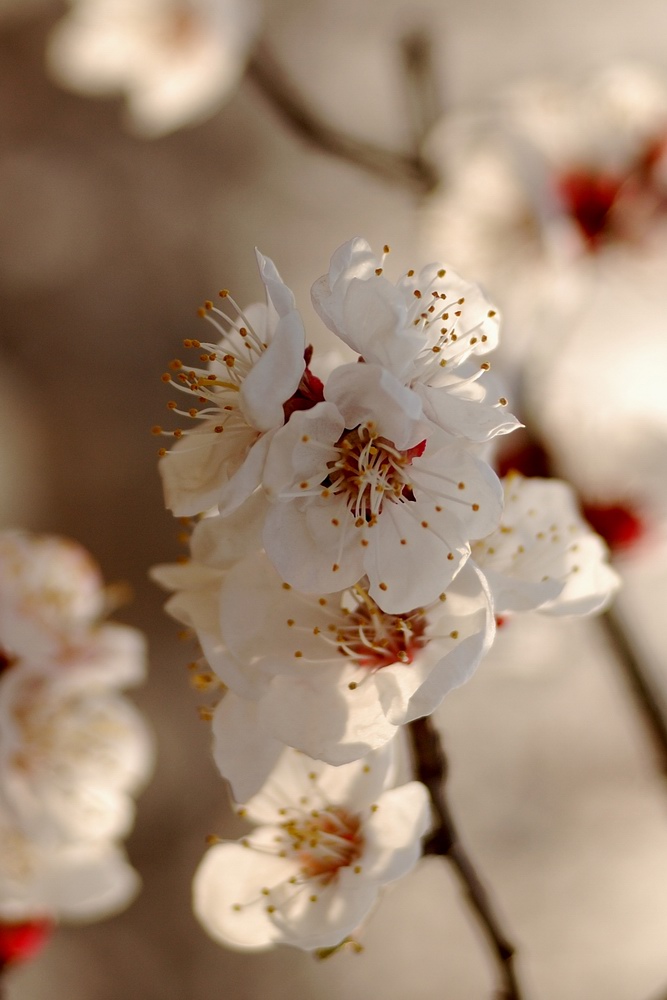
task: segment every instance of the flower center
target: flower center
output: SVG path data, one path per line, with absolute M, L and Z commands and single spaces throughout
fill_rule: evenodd
M 425 633 L 427 621 L 422 608 L 400 616 L 384 613 L 369 596 L 365 589 L 358 584 L 351 590 L 359 603 L 345 615 L 345 623 L 337 628 L 336 637 L 339 652 L 344 656 L 354 658 L 359 666 L 376 669 L 400 662 L 406 664 L 412 663 L 417 652 L 427 644 L 428 638 Z
M 306 817 L 288 820 L 281 825 L 291 840 L 291 847 L 300 862 L 302 875 L 306 878 L 317 878 L 325 885 L 331 882 L 341 868 L 350 866 L 361 856 L 364 844 L 360 817 L 348 813 L 342 807 L 333 806 L 320 810 L 314 810 Z
M 600 241 L 612 235 L 613 223 L 610 215 L 622 186 L 622 180 L 602 173 L 587 173 L 582 171 L 569 173 L 561 178 L 558 185 L 559 192 L 567 208 L 587 241 L 591 249 L 596 247 Z
M 584 515 L 595 531 L 602 536 L 613 551 L 630 548 L 644 536 L 646 529 L 646 525 L 639 514 L 628 505 L 619 504 L 606 505 L 594 504 L 583 504 L 583 511 Z
M 324 386 L 321 380 L 313 374 L 309 367 L 313 351 L 312 345 L 308 345 L 304 353 L 305 369 L 295 393 L 283 405 L 286 422 L 294 411 L 310 409 L 324 400 Z
M 414 500 L 411 485 L 405 471 L 415 457 L 423 453 L 425 441 L 406 451 L 400 451 L 388 440 L 378 436 L 372 423 L 368 422 L 346 433 L 338 440 L 339 458 L 329 464 L 329 473 L 324 485 L 328 491 L 337 495 L 347 494 L 348 507 L 358 520 L 358 526 L 375 523 L 385 500 L 397 502 L 403 499 Z

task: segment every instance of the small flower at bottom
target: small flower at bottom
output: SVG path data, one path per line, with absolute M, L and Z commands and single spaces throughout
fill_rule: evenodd
M 381 886 L 409 872 L 421 854 L 421 839 L 429 825 L 428 790 L 417 781 L 391 789 L 394 743 L 386 748 L 352 764 L 336 768 L 314 761 L 291 749 L 285 750 L 267 783 L 238 813 L 258 825 L 254 831 L 241 841 L 214 845 L 206 854 L 194 879 L 194 911 L 212 937 L 228 946 L 246 950 L 260 950 L 284 943 L 310 951 L 337 945 L 359 926 L 375 903 Z

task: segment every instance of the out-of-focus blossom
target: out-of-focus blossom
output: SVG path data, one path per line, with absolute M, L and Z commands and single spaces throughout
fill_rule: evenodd
M 433 141 L 446 177 L 442 188 L 424 209 L 424 242 L 427 252 L 445 255 L 495 294 L 506 320 L 499 354 L 508 374 L 522 385 L 527 420 L 547 442 L 559 474 L 573 481 L 586 502 L 598 506 L 645 506 L 650 520 L 666 517 L 664 441 L 667 430 L 667 398 L 664 391 L 667 356 L 664 326 L 667 298 L 664 276 L 667 259 L 667 88 L 648 71 L 639 66 L 616 66 L 583 85 L 534 81 L 513 88 L 481 113 L 449 118 Z
M 518 360 L 528 338 L 562 334 L 562 317 L 573 317 L 588 294 L 587 280 L 597 272 L 605 250 L 631 247 L 635 252 L 665 245 L 667 92 L 651 73 L 637 66 L 618 66 L 594 78 L 586 87 L 562 81 L 527 81 L 503 93 L 492 106 L 445 120 L 433 137 L 433 151 L 443 171 L 444 183 L 423 210 L 423 241 L 427 252 L 443 255 L 494 292 L 507 318 L 501 346 L 503 357 Z M 549 305 L 556 311 L 551 322 L 539 312 Z
M 126 836 L 134 819 L 134 795 L 144 783 L 152 766 L 152 748 L 146 726 L 138 710 L 125 698 L 100 680 L 93 670 L 89 673 L 85 664 L 70 669 L 43 662 L 36 665 L 23 658 L 6 669 L 0 678 L 0 788 L 6 801 L 20 821 L 50 830 L 62 840 L 101 840 Z
M 145 644 L 140 632 L 121 625 L 101 621 L 109 606 L 110 594 L 88 552 L 69 540 L 14 531 L 0 532 L 0 920 L 7 924 L 67 918 L 94 919 L 122 908 L 137 891 L 138 878 L 116 841 L 128 833 L 134 817 L 133 797 L 145 782 L 152 767 L 152 743 L 144 720 L 118 689 L 142 680 L 145 669 Z
M 503 517 L 499 528 L 484 539 L 473 545 L 473 558 L 488 580 L 497 613 L 534 610 L 554 615 L 583 615 L 598 612 L 608 604 L 619 586 L 619 578 L 608 563 L 608 552 L 601 538 L 593 532 L 581 515 L 573 491 L 566 483 L 553 479 L 525 478 L 518 474 L 511 474 L 503 481 L 505 498 Z
M 0 805 L 0 920 L 4 923 L 28 922 L 34 920 L 96 920 L 110 915 L 124 908 L 138 892 L 139 876 L 128 862 L 123 850 L 112 840 L 63 840 L 38 824 L 27 826 L 18 823 L 9 811 Z
M 266 305 L 256 305 L 242 312 L 226 292 L 223 300 L 230 305 L 231 317 L 209 302 L 201 312 L 211 322 L 222 339 L 217 345 L 188 340 L 185 345 L 206 352 L 199 357 L 208 364 L 206 368 L 186 366 L 179 360 L 172 362 L 173 375 L 166 374 L 164 379 L 187 396 L 185 411 L 174 401 L 169 406 L 176 413 L 200 422 L 199 428 L 169 432 L 156 427 L 154 432 L 170 434 L 178 438 L 172 448 L 161 456 L 160 467 L 167 506 L 178 516 L 202 513 L 215 505 L 226 512 L 234 510 L 259 486 L 267 450 L 275 430 L 282 425 L 291 409 L 288 401 L 299 394 L 300 385 L 309 378 L 305 361 L 305 333 L 291 292 L 283 283 L 272 261 L 258 253 L 258 264 L 266 292 Z M 204 403 L 202 408 L 187 404 Z
M 230 95 L 242 74 L 258 21 L 258 7 L 254 0 L 70 0 L 71 10 L 53 30 L 48 49 L 48 63 L 55 80 L 78 93 L 93 96 L 124 95 L 127 101 L 128 121 L 133 130 L 145 136 L 154 137 L 209 118 Z
M 50 535 L 32 535 L 25 532 L 7 530 L 0 533 L 0 646 L 9 654 L 37 653 L 41 652 L 55 654 L 61 649 L 73 646 L 89 632 L 107 610 L 107 596 L 99 569 L 89 553 L 74 541 Z
M 421 854 L 421 839 L 429 825 L 428 792 L 418 781 L 391 788 L 392 743 L 385 750 L 368 755 L 365 760 L 333 768 L 289 749 L 284 752 L 264 788 L 238 811 L 257 827 L 240 842 L 215 844 L 206 854 L 194 879 L 194 908 L 207 933 L 222 943 L 239 949 L 260 950 L 284 943 L 307 950 L 337 946 L 367 917 L 383 885 L 408 873 Z

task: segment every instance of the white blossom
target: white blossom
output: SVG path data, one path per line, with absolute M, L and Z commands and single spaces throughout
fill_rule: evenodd
M 244 799 L 258 791 L 285 744 L 337 766 L 352 761 L 389 742 L 403 724 L 433 711 L 448 692 L 468 679 L 491 644 L 494 632 L 493 609 L 486 585 L 473 566 L 467 564 L 434 603 L 400 614 L 387 614 L 369 597 L 367 581 L 361 580 L 342 593 L 311 595 L 299 593 L 283 583 L 263 552 L 256 552 L 226 569 L 214 569 L 205 541 L 215 536 L 215 518 L 200 522 L 193 536 L 193 548 L 207 556 L 207 565 L 194 559 L 172 574 L 159 569 L 159 581 L 179 588 L 166 607 L 175 618 L 194 628 L 208 663 L 228 691 L 217 707 L 213 718 L 214 758 L 237 798 Z
M 534 610 L 553 615 L 585 615 L 601 611 L 608 605 L 619 585 L 619 577 L 608 563 L 608 551 L 606 545 L 581 516 L 573 491 L 566 483 L 552 479 L 524 478 L 514 472 L 503 480 L 505 499 L 503 517 L 498 529 L 473 545 L 473 558 L 486 577 L 494 598 L 497 613 Z
M 332 256 L 329 272 L 316 281 L 311 292 L 313 304 L 328 327 L 366 361 L 385 368 L 420 396 L 427 417 L 447 432 L 480 442 L 515 429 L 519 422 L 504 409 L 508 401 L 494 395 L 495 384 L 485 375 L 491 365 L 475 360 L 497 347 L 500 316 L 478 287 L 466 281 L 449 268 L 434 262 L 416 274 L 412 269 L 394 285 L 384 275 L 385 256 L 377 258 L 366 241 L 358 237 L 342 245 Z
M 420 397 L 378 364 L 343 364 L 329 376 L 324 391 L 325 401 L 293 414 L 287 424 L 274 434 L 266 460 L 263 485 L 271 502 L 263 534 L 264 548 L 284 581 L 307 593 L 335 592 L 350 587 L 365 575 L 370 579 L 369 594 L 384 612 L 400 613 L 433 601 L 449 584 L 469 556 L 469 538 L 485 535 L 497 525 L 501 511 L 501 485 L 488 465 L 475 457 L 462 441 L 425 421 Z
M 185 345 L 202 351 L 207 367 L 190 367 L 177 360 L 171 364 L 174 375 L 165 374 L 165 380 L 188 397 L 185 411 L 174 401 L 169 406 L 175 412 L 200 423 L 195 429 L 164 432 L 157 426 L 156 433 L 172 433 L 177 439 L 171 450 L 163 453 L 160 464 L 166 503 L 176 515 L 187 516 L 203 512 L 216 505 L 226 512 L 236 509 L 259 485 L 266 453 L 274 432 L 285 422 L 285 405 L 298 391 L 305 374 L 305 333 L 291 293 L 282 281 L 272 261 L 257 253 L 258 264 L 266 293 L 266 304 L 242 311 L 225 290 L 221 295 L 232 316 L 209 302 L 202 312 L 222 338 L 218 344 L 187 340 Z M 201 409 L 191 404 L 205 403 Z
M 126 96 L 128 123 L 133 130 L 145 136 L 154 137 L 210 117 L 230 95 L 242 75 L 258 21 L 258 7 L 254 0 L 70 0 L 70 11 L 52 31 L 48 49 L 48 64 L 55 79 L 61 84 L 81 94 L 93 96 L 122 95 Z
M 354 763 L 333 768 L 288 749 L 283 754 L 264 788 L 238 811 L 257 827 L 239 843 L 220 843 L 210 848 L 198 868 L 193 885 L 195 913 L 209 934 L 222 943 L 239 949 L 260 950 L 282 943 L 309 950 L 339 945 L 367 917 L 383 885 L 404 875 L 414 866 L 421 852 L 420 840 L 430 824 L 427 789 L 416 781 L 391 789 L 391 746 Z

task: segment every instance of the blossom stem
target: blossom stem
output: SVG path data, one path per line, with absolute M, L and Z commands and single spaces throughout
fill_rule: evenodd
M 657 765 L 663 776 L 667 778 L 667 711 L 650 678 L 648 669 L 641 662 L 633 646 L 627 631 L 627 627 L 619 614 L 618 607 L 614 606 L 599 617 L 600 622 L 613 648 L 616 659 L 631 692 L 649 738 L 652 743 Z
M 434 189 L 438 182 L 437 172 L 423 157 L 419 151 L 409 154 L 385 148 L 349 134 L 325 122 L 299 91 L 296 85 L 288 77 L 265 42 L 260 42 L 254 49 L 248 64 L 248 74 L 272 106 L 303 139 L 327 153 L 354 164 L 381 179 L 407 188 L 419 194 L 425 194 Z
M 474 865 L 462 843 L 451 813 L 446 793 L 446 784 L 448 765 L 440 737 L 431 719 L 427 717 L 412 721 L 409 725 L 414 757 L 416 776 L 428 788 L 438 824 L 425 843 L 424 853 L 444 857 L 450 862 L 463 885 L 470 905 L 477 917 L 494 953 L 501 984 L 496 1000 L 521 1000 L 522 995 L 515 971 L 515 948 L 505 931 Z

